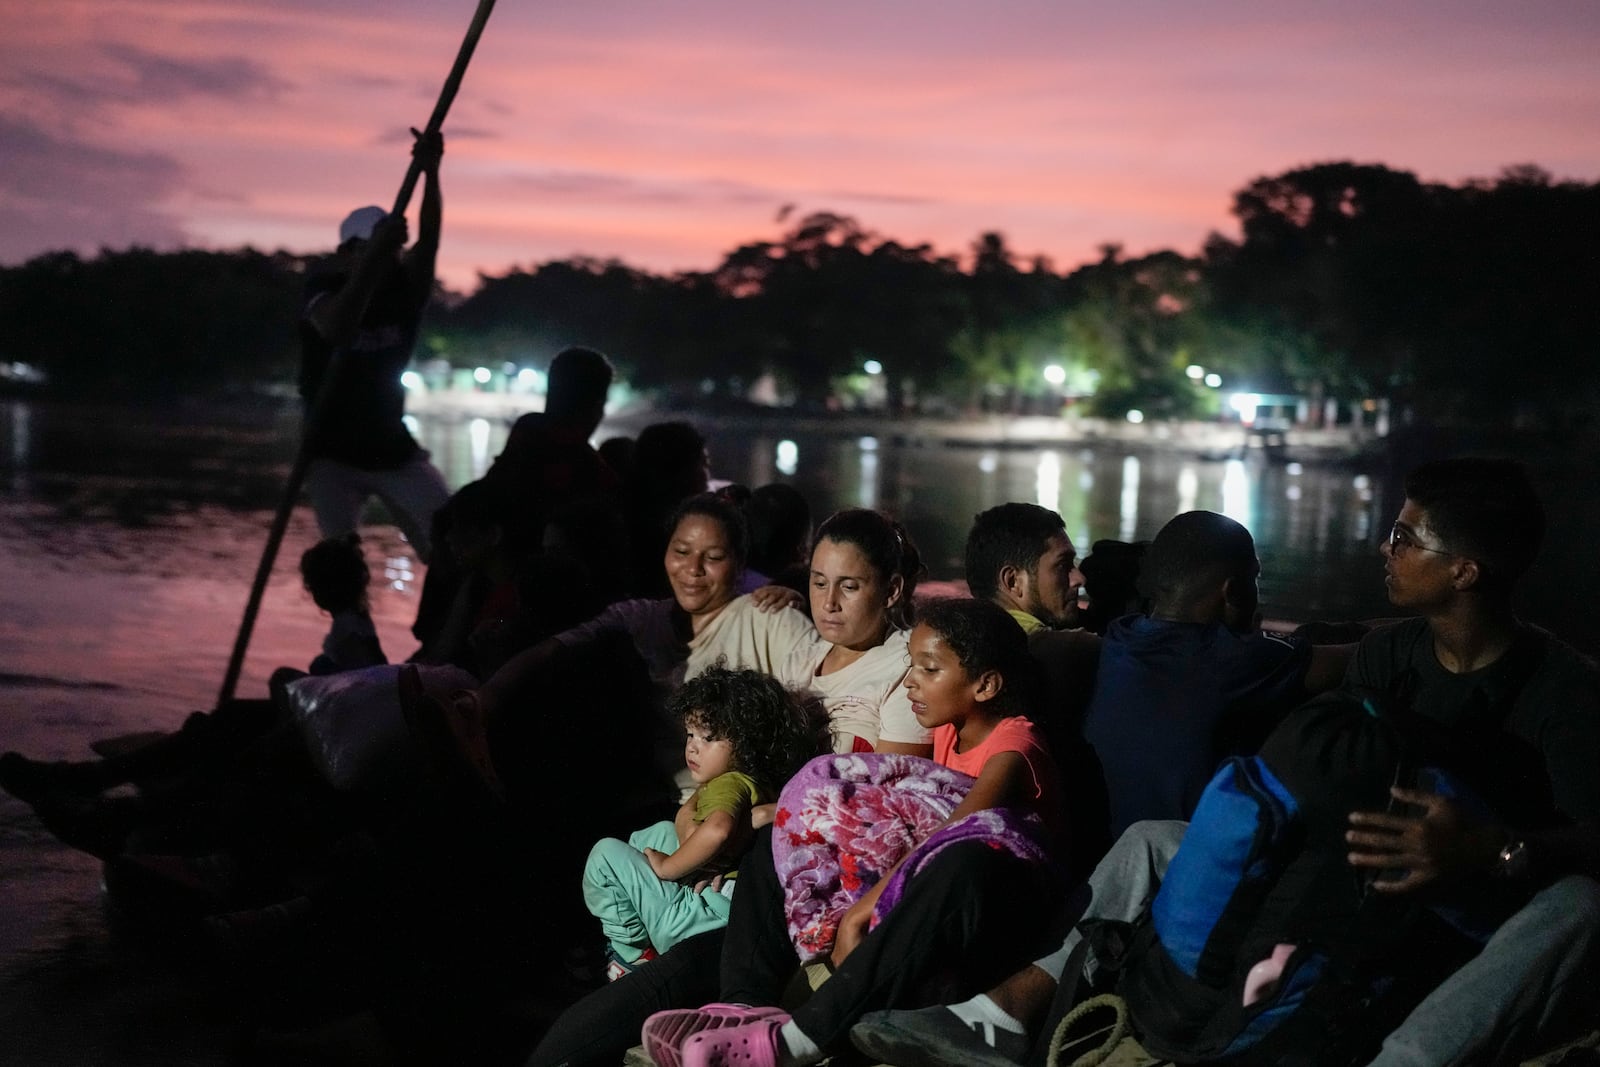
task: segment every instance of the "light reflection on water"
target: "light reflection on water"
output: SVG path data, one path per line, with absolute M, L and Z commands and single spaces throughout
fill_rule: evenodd
M 795 442 L 785 439 L 778 443 L 775 454 L 775 466 L 778 472 L 787 476 L 792 476 L 797 472 L 799 461 L 799 450 Z
M 299 420 L 292 412 L 249 411 L 190 417 L 0 403 L 8 451 L 2 477 L 13 490 L 0 505 L 0 540 L 26 580 L 7 583 L 5 638 L 29 673 L 49 677 L 86 675 L 202 706 L 220 672 L 292 453 Z M 716 475 L 755 486 L 782 476 L 806 493 L 819 517 L 840 506 L 884 507 L 908 524 L 935 578 L 958 578 L 966 529 L 976 512 L 1009 500 L 1031 500 L 1061 512 L 1082 554 L 1099 538 L 1148 539 L 1171 514 L 1198 507 L 1222 511 L 1252 527 L 1264 562 L 1263 607 L 1287 616 L 1361 616 L 1383 610 L 1373 538 L 1394 506 L 1366 475 L 1331 467 L 1309 467 L 1294 476 L 1281 466 L 1157 450 L 918 447 L 885 437 L 839 438 L 711 431 L 707 434 Z M 300 589 L 294 564 L 315 533 L 304 508 L 291 522 L 246 665 L 245 683 L 258 685 L 275 665 L 308 661 L 320 639 L 322 620 Z M 409 654 L 418 574 L 412 553 L 391 527 L 379 523 L 368 528 L 377 615 L 391 656 Z M 480 476 L 504 444 L 508 426 L 500 420 L 415 419 L 418 436 L 453 487 Z M 174 678 L 143 667 L 152 660 L 184 665 Z M 83 644 L 86 655 L 63 654 L 62 633 Z
M 965 531 L 976 512 L 1011 499 L 1037 502 L 1062 514 L 1069 534 L 1083 553 L 1099 538 L 1148 539 L 1175 513 L 1200 507 L 1229 514 L 1253 529 L 1266 567 L 1262 590 L 1266 607 L 1294 618 L 1316 613 L 1334 617 L 1370 616 L 1385 611 L 1376 548 L 1367 535 L 1379 526 L 1375 512 L 1390 506 L 1373 494 L 1366 477 L 1341 467 L 1304 467 L 1298 475 L 1257 460 L 1205 460 L 1189 454 L 1160 450 L 919 447 L 899 445 L 880 435 L 868 451 L 849 441 L 793 436 L 754 437 L 710 432 L 713 465 L 721 477 L 756 485 L 773 477 L 779 455 L 797 459 L 792 480 L 824 515 L 829 508 L 876 501 L 908 523 L 935 578 L 959 577 Z
M 1007 500 L 1033 500 L 1060 512 L 1082 553 L 1099 538 L 1148 539 L 1172 514 L 1201 507 L 1231 515 L 1252 529 L 1263 560 L 1263 609 L 1285 617 L 1361 617 L 1386 611 L 1375 543 L 1401 502 L 1393 474 L 1328 465 L 1274 465 L 1256 458 L 1207 459 L 1182 451 L 1109 445 L 1071 449 L 979 448 L 903 445 L 886 435 L 845 438 L 789 433 L 707 431 L 715 474 L 754 486 L 782 477 L 806 493 L 819 517 L 839 506 L 879 506 L 897 514 L 915 535 L 934 578 L 958 577 L 966 528 L 974 513 Z M 127 594 L 155 605 L 176 594 L 200 609 L 178 615 L 169 637 L 184 655 L 203 656 L 234 628 L 234 600 L 242 596 L 293 453 L 299 418 L 293 410 L 235 410 L 226 416 L 50 406 L 0 402 L 0 482 L 10 489 L 0 507 L 0 537 L 11 551 L 45 569 L 67 567 L 56 580 L 105 585 L 107 571 L 163 584 L 159 593 Z M 418 437 L 453 487 L 478 477 L 503 447 L 509 426 L 503 419 L 414 419 Z M 285 662 L 299 662 L 301 641 L 321 625 L 299 591 L 293 564 L 311 537 L 309 517 L 298 513 L 279 563 L 258 638 L 267 649 L 282 632 Z M 410 550 L 388 526 L 374 525 L 371 563 L 386 589 L 378 610 L 392 619 L 394 654 L 410 651 L 405 625 L 414 609 L 416 575 Z M 1590 613 L 1564 603 L 1574 593 L 1567 576 L 1532 587 L 1540 616 L 1561 630 L 1575 622 L 1585 636 L 1597 630 Z M 1592 597 L 1595 583 L 1579 533 L 1547 545 L 1546 556 L 1582 568 L 1581 592 Z M 1576 520 L 1598 510 L 1586 478 L 1575 484 L 1546 486 Z M 47 609 L 75 599 L 40 593 Z M 49 641 L 22 639 L 50 657 Z M 621 431 L 603 425 L 597 440 Z
M 1040 506 L 1059 513 L 1060 509 L 1060 493 L 1062 482 L 1060 458 L 1054 450 L 1046 449 L 1039 454 L 1037 470 L 1036 501 Z
M 1123 458 L 1121 474 L 1121 492 L 1119 500 L 1119 519 L 1117 539 L 1125 541 L 1135 541 L 1139 512 L 1139 484 L 1140 466 L 1138 457 L 1130 455 Z

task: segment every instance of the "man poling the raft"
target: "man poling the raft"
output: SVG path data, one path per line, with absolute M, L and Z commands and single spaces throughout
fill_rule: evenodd
M 347 363 L 360 357 L 350 347 L 361 327 L 405 237 L 404 216 L 419 177 L 429 176 L 410 273 L 428 275 L 423 300 L 432 287 L 433 255 L 437 250 L 439 209 L 436 169 L 443 147 L 440 131 L 494 6 L 494 0 L 480 1 L 427 125 L 418 132 L 413 157 L 391 209 L 380 223 L 381 208 L 362 208 L 350 215 L 340 229 L 341 248 L 351 237 L 366 243 L 340 293 L 307 307 L 303 328 L 326 346 L 325 365 L 317 375 L 302 374 L 302 390 L 307 406 L 302 441 L 264 548 L 218 698 L 219 706 L 233 698 L 260 604 L 299 493 L 318 463 L 329 471 L 324 428 L 334 418 Z M 439 476 L 402 427 L 400 431 L 412 447 L 400 463 L 420 485 Z M 335 514 L 334 495 L 350 496 L 350 486 L 335 490 L 336 473 L 323 482 L 328 494 L 328 516 Z M 408 530 L 425 559 L 427 520 Z M 431 491 L 434 509 L 449 495 L 440 478 Z M 315 483 L 311 488 L 320 524 L 325 516 Z M 353 505 L 357 512 L 368 494 L 362 493 Z M 396 380 L 390 400 L 403 394 Z M 412 338 L 402 338 L 407 357 Z M 394 447 L 405 453 L 405 442 L 395 441 Z M 415 529 L 423 530 L 423 539 L 417 539 Z
M 166 734 L 113 739 L 94 745 L 102 760 L 67 763 L 39 762 L 12 751 L 0 755 L 0 787 L 28 803 L 57 837 L 74 847 L 109 860 L 121 855 L 129 835 L 174 806 L 151 803 L 149 797 L 105 797 L 106 792 L 126 783 L 207 781 L 265 736 L 287 729 L 271 700 L 235 700 L 235 692 L 254 623 L 279 548 L 309 471 L 327 455 L 328 427 L 347 416 L 335 410 L 346 368 L 372 356 L 357 341 L 388 281 L 419 294 L 410 331 L 431 288 L 440 214 L 436 172 L 442 149 L 441 128 L 495 1 L 481 0 L 425 129 L 417 132 L 412 161 L 389 213 L 374 207 L 355 211 L 340 228 L 341 249 L 349 273 L 339 292 L 315 301 L 306 316 L 307 327 L 325 346 L 314 390 L 306 390 L 307 410 L 302 442 L 266 542 L 214 712 L 190 714 L 182 729 Z M 419 239 L 407 265 L 394 256 L 405 240 L 405 212 L 419 176 L 428 176 L 419 225 Z M 397 420 L 396 427 L 436 483 L 439 504 L 449 495 L 442 481 Z M 409 355 L 411 336 L 406 335 L 398 366 L 389 366 L 402 405 L 398 376 Z M 355 376 L 370 379 L 371 372 L 358 367 Z

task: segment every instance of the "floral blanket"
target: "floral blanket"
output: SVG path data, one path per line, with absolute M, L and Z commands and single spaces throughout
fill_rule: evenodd
M 878 900 L 872 920 L 873 926 L 899 902 L 909 881 L 946 847 L 977 839 L 1031 862 L 1048 863 L 1044 831 L 1036 815 L 1010 809 L 991 809 L 974 813 L 939 830 L 975 782 L 972 777 L 916 756 L 865 753 L 821 756 L 808 763 L 781 791 L 772 845 L 777 872 L 783 886 L 787 931 L 803 962 L 824 958 L 831 950 L 839 921 L 852 903 L 875 886 L 894 865 L 905 859 Z

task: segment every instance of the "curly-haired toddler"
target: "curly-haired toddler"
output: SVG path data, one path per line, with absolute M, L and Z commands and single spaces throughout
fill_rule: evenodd
M 608 977 L 615 979 L 690 936 L 725 925 L 736 875 L 734 866 L 751 841 L 753 809 L 774 801 L 785 782 L 811 757 L 827 749 L 826 716 L 813 702 L 759 672 L 713 667 L 683 684 L 668 706 L 684 722 L 686 764 L 697 787 L 670 822 L 662 821 L 632 834 L 626 842 L 606 837 L 593 846 L 584 871 L 583 890 L 588 909 L 600 920 L 607 941 Z

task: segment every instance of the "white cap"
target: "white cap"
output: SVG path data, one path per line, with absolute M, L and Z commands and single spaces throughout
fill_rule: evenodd
M 352 211 L 341 223 L 339 229 L 339 245 L 351 240 L 370 240 L 376 226 L 387 218 L 387 212 L 376 206 L 365 206 Z

